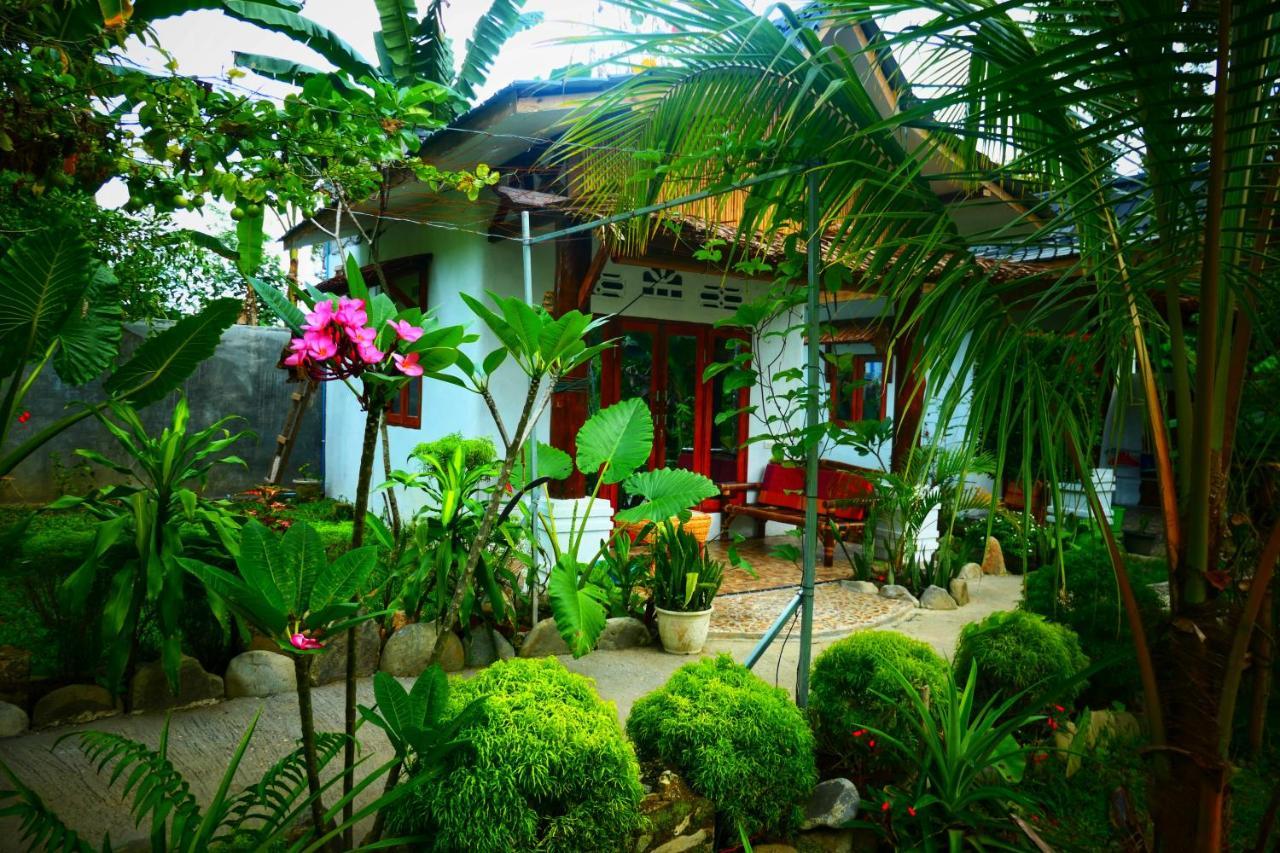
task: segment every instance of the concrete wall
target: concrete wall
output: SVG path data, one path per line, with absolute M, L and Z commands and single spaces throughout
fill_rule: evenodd
M 258 437 L 245 439 L 225 452 L 243 457 L 249 466 L 219 465 L 214 467 L 204 494 L 219 497 L 263 482 L 274 452 L 274 440 L 286 421 L 293 386 L 288 386 L 275 364 L 290 335 L 285 328 L 234 326 L 227 330 L 213 356 L 199 366 L 184 386 L 191 409 L 190 431 L 198 430 L 231 413 L 246 419 L 229 425 L 233 431 L 252 430 Z M 113 480 L 102 467 L 92 465 L 93 479 L 71 468 L 85 461 L 73 454 L 78 447 L 96 450 L 116 461 L 129 461 L 116 442 L 96 420 L 89 418 L 56 437 L 15 470 L 13 482 L 6 482 L 0 494 L 4 502 L 43 502 L 57 497 L 64 491 L 78 493 Z M 38 429 L 66 414 L 72 401 L 102 399 L 99 382 L 78 389 L 66 385 L 49 369 L 42 373 L 26 400 L 32 417 L 15 431 L 14 439 L 24 439 L 24 430 Z M 301 434 L 292 455 L 288 478 L 306 461 L 317 474 L 321 468 L 322 426 L 317 395 L 304 421 Z M 175 394 L 142 410 L 141 417 L 152 434 L 158 434 L 170 421 Z M 124 350 L 131 351 L 146 334 L 145 326 L 132 324 L 126 328 Z M 59 476 L 55 462 L 60 462 L 65 472 Z

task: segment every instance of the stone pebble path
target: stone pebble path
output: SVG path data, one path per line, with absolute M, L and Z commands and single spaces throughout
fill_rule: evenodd
M 889 599 L 876 595 L 851 591 L 838 582 L 828 582 L 815 585 L 813 630 L 815 637 L 844 636 L 856 630 L 882 626 L 908 616 L 915 608 L 907 601 Z M 796 587 L 716 597 L 709 636 L 720 638 L 761 638 L 796 594 Z

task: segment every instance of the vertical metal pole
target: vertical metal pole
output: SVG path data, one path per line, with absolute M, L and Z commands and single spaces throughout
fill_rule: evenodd
M 819 231 L 818 174 L 811 169 L 806 176 L 807 200 L 806 244 L 807 254 L 807 299 L 804 319 L 807 336 L 806 359 L 806 380 L 808 388 L 805 419 L 807 448 L 806 459 L 805 519 L 803 541 L 803 569 L 801 589 L 801 632 L 796 684 L 796 702 L 802 708 L 807 706 L 813 626 L 814 589 L 818 530 L 817 506 L 819 446 L 816 435 L 819 412 L 818 400 L 819 380 L 818 268 L 821 244 Z
M 535 488 L 530 493 L 530 526 L 531 548 L 529 571 L 533 574 L 530 589 L 532 593 L 531 618 L 533 625 L 538 623 L 538 605 L 540 580 L 538 562 L 538 518 L 540 491 Z M 534 305 L 533 296 L 531 251 L 532 247 L 529 211 L 521 211 L 522 247 L 524 297 L 527 304 Z M 537 477 L 537 438 L 535 421 L 529 446 L 529 467 L 526 473 L 530 480 Z

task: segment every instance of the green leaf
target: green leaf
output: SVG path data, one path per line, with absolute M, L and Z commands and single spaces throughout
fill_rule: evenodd
M 308 78 L 327 73 L 320 69 L 304 63 L 258 54 L 233 51 L 233 62 L 235 66 L 249 70 L 267 78 L 299 86 L 303 85 Z
M 0 375 L 7 375 L 16 371 L 27 361 L 44 353 L 91 285 L 94 266 L 89 246 L 72 228 L 50 228 L 23 237 L 0 258 L 0 279 L 4 288 L 4 299 L 0 301 Z
M 593 649 L 606 623 L 606 613 L 602 603 L 603 591 L 590 583 L 580 590 L 578 583 L 578 565 L 569 558 L 562 557 L 551 570 L 547 587 L 552 611 L 558 631 L 576 658 L 586 655 Z
M 269 608 L 289 615 L 298 596 L 296 576 L 291 572 L 277 536 L 254 518 L 244 525 L 241 532 L 240 551 L 237 563 L 245 583 L 259 594 Z
M 380 19 L 381 46 L 391 64 L 389 76 L 398 81 L 408 74 L 413 58 L 413 35 L 416 28 L 416 0 L 374 0 Z
M 588 476 L 600 472 L 602 467 L 608 467 L 601 475 L 603 484 L 612 484 L 621 482 L 649 459 L 653 442 L 653 421 L 648 408 L 643 400 L 636 398 L 623 401 L 600 411 L 585 422 L 576 436 L 577 463 L 579 471 Z
M 252 23 L 269 30 L 287 35 L 314 51 L 339 69 L 357 79 L 362 76 L 378 77 L 377 69 L 348 43 L 332 31 L 295 12 L 275 7 L 266 3 L 247 0 L 222 0 L 222 8 L 229 16 Z
M 284 559 L 286 574 L 294 581 L 293 594 L 284 596 L 284 602 L 292 614 L 299 615 L 317 609 L 311 605 L 312 591 L 329 567 L 322 540 L 317 531 L 310 524 L 303 522 L 294 524 L 285 532 L 280 544 L 280 551 Z
M 448 705 L 449 682 L 444 670 L 436 663 L 419 675 L 410 692 L 414 705 L 414 722 L 418 725 L 424 725 L 429 728 L 435 725 L 444 718 Z
M 369 309 L 373 328 L 381 331 L 383 327 L 373 320 L 372 306 L 368 305 L 369 297 L 369 291 L 360 266 L 353 253 L 347 253 L 344 268 L 346 273 L 348 292 L 351 298 L 363 300 Z M 391 308 L 394 313 L 394 305 L 392 304 Z
M 465 54 L 454 87 L 463 98 L 469 101 L 475 98 L 477 89 L 484 83 L 488 72 L 503 46 L 511 37 L 541 21 L 541 14 L 520 14 L 525 0 L 493 0 L 489 8 L 477 23 L 471 37 L 467 42 Z
M 236 223 L 237 247 L 237 267 L 243 275 L 248 276 L 258 272 L 263 260 L 264 225 L 265 209 L 262 205 L 257 205 L 255 213 L 249 213 Z
M 345 553 L 321 571 L 310 594 L 308 609 L 317 610 L 355 597 L 361 590 L 365 581 L 375 565 L 377 557 L 377 546 L 366 546 Z
M 626 492 L 643 496 L 647 500 L 637 506 L 617 512 L 616 518 L 622 522 L 661 521 L 690 509 L 702 501 L 719 495 L 719 488 L 704 475 L 684 469 L 659 469 L 634 473 L 625 482 Z
M 155 402 L 174 390 L 191 375 L 199 364 L 213 354 L 225 330 L 236 322 L 243 306 L 239 299 L 226 298 L 212 301 L 200 314 L 182 319 L 169 328 L 151 336 L 138 347 L 132 358 L 109 378 L 103 387 L 108 393 L 140 406 Z
M 83 385 L 97 378 L 112 366 L 118 353 L 123 331 L 122 322 L 123 314 L 116 278 L 104 265 L 94 265 L 94 272 L 90 284 L 57 334 L 58 346 L 54 358 L 54 368 L 60 379 L 73 386 Z
M 257 278 L 249 276 L 248 279 L 255 292 L 266 304 L 269 309 L 299 338 L 303 333 L 302 325 L 306 322 L 306 315 L 295 303 L 273 286 Z

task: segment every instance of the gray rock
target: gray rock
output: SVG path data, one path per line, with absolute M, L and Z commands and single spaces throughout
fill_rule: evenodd
M 140 667 L 135 674 L 130 685 L 130 708 L 134 711 L 153 711 L 185 706 L 204 701 L 222 699 L 224 695 L 224 683 L 222 677 L 206 672 L 196 659 L 183 654 L 179 666 L 177 695 L 172 693 L 161 662 L 157 661 Z
M 437 629 L 434 622 L 426 623 L 409 623 L 395 631 L 388 640 L 384 648 L 379 666 L 382 671 L 394 676 L 411 677 L 419 675 L 429 666 L 437 637 Z M 461 642 L 456 635 L 450 633 L 439 662 L 446 672 L 463 670 L 465 659 L 464 650 Z
M 980 580 L 983 574 L 981 565 L 975 562 L 971 562 L 964 565 L 958 573 L 957 578 L 963 580 Z
M 935 585 L 929 585 L 922 593 L 920 600 L 920 606 L 926 609 L 935 610 L 957 610 L 957 603 L 947 591 Z
M 970 603 L 970 595 L 967 580 L 956 578 L 949 582 L 949 591 L 951 596 L 955 601 L 958 606 L 964 606 Z
M 523 658 L 570 654 L 569 648 L 558 632 L 553 618 L 547 618 L 539 622 L 528 632 L 520 649 L 519 655 Z
M 617 650 L 644 646 L 648 646 L 653 642 L 647 627 L 639 620 L 629 617 L 607 618 L 606 625 L 599 638 L 596 647 L 600 650 Z
M 873 582 L 861 580 L 845 580 L 840 582 L 843 587 L 853 592 L 867 594 L 875 595 L 879 593 L 879 589 Z
M 464 662 L 466 667 L 471 668 L 488 666 L 498 660 L 506 660 L 515 656 L 515 652 L 509 641 L 501 634 L 487 627 L 480 627 L 473 630 L 469 636 L 463 640 Z
M 860 795 L 854 783 L 844 778 L 837 778 L 824 781 L 815 787 L 805 808 L 802 830 L 809 830 L 818 827 L 841 828 L 856 819 L 860 803 Z
M 906 587 L 895 584 L 886 584 L 880 588 L 879 593 L 882 597 L 898 600 L 905 600 L 910 602 L 913 606 L 920 607 L 920 602 Z
M 231 660 L 225 675 L 225 689 L 227 698 L 252 697 L 263 697 L 276 694 L 296 691 L 297 685 L 294 663 L 291 657 L 263 650 L 253 650 L 242 653 Z
M 22 708 L 7 702 L 0 702 L 0 738 L 13 736 L 21 734 L 29 728 L 29 719 L 27 714 Z
M 32 724 L 38 728 L 54 725 L 80 723 L 115 715 L 121 713 L 121 704 L 103 687 L 96 685 L 69 685 L 53 691 L 41 698 L 35 705 Z
M 312 662 L 311 679 L 312 685 L 318 685 L 346 679 L 347 631 L 341 631 L 335 636 L 325 639 L 327 651 Z M 359 624 L 356 628 L 356 677 L 369 677 L 377 670 L 381 648 L 381 639 L 376 622 L 371 620 Z

